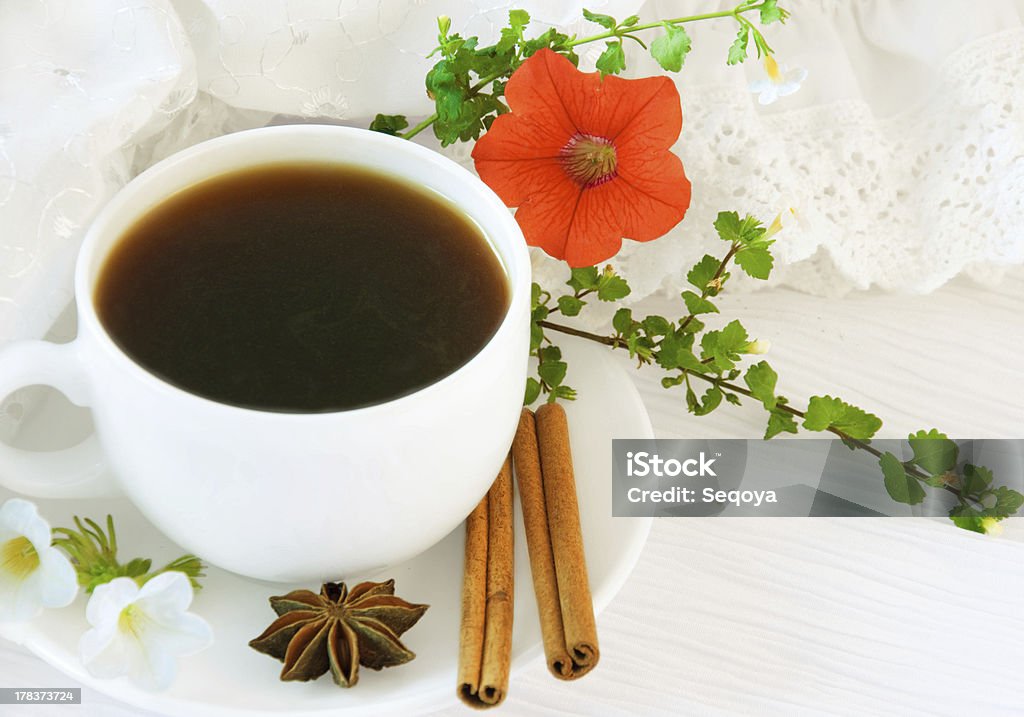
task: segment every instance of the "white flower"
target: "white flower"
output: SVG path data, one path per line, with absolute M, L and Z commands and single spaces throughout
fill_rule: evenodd
M 180 572 L 166 572 L 151 578 L 141 589 L 133 579 L 122 577 L 96 587 L 86 609 L 86 617 L 93 628 L 83 635 L 78 646 L 83 664 L 93 676 L 105 678 L 127 675 L 143 688 L 154 691 L 164 689 L 171 685 L 176 675 L 176 657 L 194 654 L 213 644 L 212 629 L 206 621 L 187 610 L 193 599 L 192 586 L 187 576 Z
M 749 90 L 759 95 L 758 99 L 760 104 L 765 105 L 772 104 L 780 98 L 794 93 L 798 90 L 808 74 L 806 69 L 797 67 L 790 70 L 785 66 L 779 67 L 773 56 L 766 54 L 764 63 L 768 78 L 754 81 L 750 83 Z
M 998 536 L 1002 534 L 1004 529 L 997 518 L 990 517 L 983 517 L 981 520 L 981 527 L 984 532 L 989 535 Z
M 68 606 L 74 599 L 78 590 L 76 571 L 62 552 L 51 546 L 52 536 L 50 525 L 39 515 L 36 505 L 26 500 L 14 498 L 6 501 L 0 509 L 0 621 L 23 621 L 31 619 L 40 613 L 44 607 L 52 608 Z
M 766 339 L 757 339 L 746 344 L 745 349 L 744 348 L 746 354 L 760 355 L 766 354 L 771 348 L 771 342 Z

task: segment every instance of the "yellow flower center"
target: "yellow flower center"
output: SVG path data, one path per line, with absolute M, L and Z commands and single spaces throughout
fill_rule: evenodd
M 781 84 L 783 81 L 783 77 L 778 64 L 772 55 L 766 55 L 764 62 L 765 68 L 768 75 L 774 84 Z
M 582 187 L 587 188 L 597 186 L 614 178 L 617 174 L 617 152 L 611 141 L 605 138 L 577 132 L 560 151 L 560 160 L 565 171 L 572 180 Z
M 0 570 L 10 574 L 17 580 L 23 580 L 33 573 L 39 566 L 40 560 L 34 545 L 24 536 L 19 536 L 4 543 L 0 548 Z
M 134 604 L 129 604 L 119 613 L 118 624 L 119 631 L 124 633 L 137 634 L 139 629 L 142 616 Z

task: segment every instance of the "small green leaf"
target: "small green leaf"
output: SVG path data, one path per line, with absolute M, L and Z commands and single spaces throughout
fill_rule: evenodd
M 536 321 L 532 321 L 530 329 L 530 351 L 532 352 L 538 350 L 544 339 L 544 329 Z
M 988 468 L 977 466 L 970 464 L 965 464 L 962 473 L 962 488 L 964 493 L 968 495 L 978 494 L 986 490 L 993 480 L 993 474 Z M 929 471 L 933 473 L 943 473 L 950 468 L 947 468 L 941 471 Z
M 720 389 L 716 386 L 711 386 L 705 393 L 702 400 L 698 401 L 692 389 L 687 388 L 687 401 L 689 410 L 697 416 L 703 416 L 708 414 L 715 410 L 721 403 L 723 395 Z
M 729 49 L 727 61 L 727 65 L 734 65 L 744 62 L 747 57 L 748 33 L 748 29 L 746 25 L 742 25 L 739 30 L 735 40 Z
M 721 265 L 721 261 L 715 257 L 710 255 L 705 255 L 687 274 L 687 281 L 701 292 L 703 292 L 708 289 L 708 285 L 712 280 L 719 269 Z M 713 289 L 711 295 L 715 295 L 718 291 Z
M 509 12 L 509 25 L 513 30 L 521 32 L 529 23 L 531 19 L 529 14 L 527 11 L 519 9 L 514 9 Z
M 653 355 L 654 344 L 651 340 L 635 332 L 627 337 L 626 344 L 631 357 L 639 356 L 643 359 L 650 359 Z
M 737 211 L 719 212 L 714 223 L 714 227 L 720 238 L 726 242 L 735 243 L 740 243 L 741 239 L 741 224 Z
M 566 283 L 577 292 L 595 289 L 598 287 L 599 275 L 598 269 L 594 266 L 575 268 L 572 269 L 570 278 Z
M 403 115 L 387 115 L 378 113 L 369 126 L 369 130 L 391 135 L 398 135 L 399 132 L 409 126 L 407 118 Z
M 607 42 L 606 47 L 596 62 L 596 68 L 604 75 L 614 75 L 619 73 L 625 69 L 625 58 L 624 49 L 621 41 Z
M 923 470 L 933 475 L 940 475 L 952 469 L 956 464 L 958 457 L 958 448 L 956 443 L 937 430 L 933 429 L 927 432 L 923 430 L 909 436 L 908 440 L 914 454 L 913 462 Z
M 685 58 L 691 47 L 691 40 L 683 27 L 669 23 L 662 23 L 665 28 L 665 34 L 658 37 L 653 41 L 650 47 L 651 54 L 661 67 L 667 71 L 676 72 L 680 71 L 684 63 Z
M 952 522 L 959 528 L 983 534 L 987 533 L 984 526 L 984 518 L 980 516 L 969 516 L 949 515 Z
M 1005 486 L 1000 486 L 990 492 L 996 497 L 996 505 L 992 508 L 986 511 L 986 515 L 999 518 L 1009 517 L 1015 514 L 1024 504 L 1024 495 L 1016 491 Z
M 776 407 L 770 411 L 767 428 L 764 438 L 768 440 L 783 432 L 793 433 L 794 434 L 798 433 L 798 427 L 794 417 L 790 414 Z
M 680 294 L 684 300 L 689 314 L 696 315 L 710 313 L 719 313 L 718 309 L 713 303 L 689 290 L 685 290 Z
M 553 401 L 555 399 L 576 400 L 577 396 L 577 391 L 568 386 L 564 385 L 559 385 L 553 389 L 551 396 L 552 398 L 549 397 L 549 401 Z
M 815 396 L 810 399 L 803 424 L 806 429 L 814 431 L 823 431 L 833 427 L 853 439 L 868 440 L 881 428 L 882 422 L 877 417 L 845 402 L 838 398 Z
M 624 298 L 630 294 L 631 290 L 628 284 L 624 279 L 617 275 L 606 271 L 600 277 L 597 284 L 597 293 L 599 300 L 607 302 L 617 301 Z
M 766 248 L 760 247 L 747 247 L 736 253 L 734 260 L 747 274 L 753 278 L 764 280 L 768 279 L 773 268 L 773 258 L 770 252 Z
M 550 386 L 557 386 L 561 384 L 565 377 L 567 372 L 567 363 L 562 361 L 546 361 L 539 364 L 537 371 L 542 380 Z
M 539 350 L 539 358 L 541 362 L 550 361 L 561 361 L 562 355 L 560 348 L 554 345 L 550 345 Z
M 671 334 L 664 337 L 659 346 L 655 358 L 659 366 L 668 370 L 682 369 L 703 373 L 709 368 L 701 364 L 692 351 L 693 337 L 687 334 Z
M 644 331 L 650 336 L 665 336 L 672 331 L 672 327 L 668 320 L 663 317 L 656 315 L 651 315 L 644 318 L 641 322 Z
M 539 283 L 533 282 L 531 285 L 531 310 L 541 304 L 541 297 L 543 294 L 543 290 Z
M 760 8 L 760 21 L 764 26 L 775 22 L 784 21 L 787 15 L 783 9 L 777 7 L 777 0 L 764 0 Z
M 621 308 L 614 314 L 612 322 L 613 328 L 621 335 L 626 336 L 632 333 L 633 322 L 631 309 L 627 308 Z
M 596 23 L 609 30 L 615 29 L 617 22 L 612 16 L 594 13 L 586 9 L 583 9 L 583 17 L 587 20 Z
M 540 395 L 541 391 L 541 383 L 532 377 L 528 377 L 526 381 L 526 386 L 524 400 L 524 405 L 528 406 L 534 403 Z
M 577 316 L 586 302 L 579 299 L 574 296 L 569 295 L 565 295 L 558 298 L 557 302 L 559 310 L 563 315 L 571 317 Z
M 716 368 L 723 371 L 731 369 L 740 358 L 740 353 L 746 346 L 749 340 L 745 329 L 738 320 L 734 320 L 719 331 L 710 331 L 704 334 L 701 341 L 702 353 L 702 359 L 713 359 Z
M 703 322 L 696 318 L 692 318 L 685 326 L 680 326 L 680 331 L 689 334 L 697 334 L 704 330 L 705 326 Z
M 776 373 L 766 361 L 762 361 L 749 367 L 744 376 L 744 381 L 755 398 L 763 403 L 764 407 L 770 411 L 776 407 L 777 401 L 775 391 L 778 377 Z
M 639 22 L 639 15 L 631 15 L 622 21 L 619 27 L 627 28 L 632 27 Z
M 724 397 L 730 404 L 738 406 L 742 405 L 741 401 L 737 395 L 730 393 L 723 393 Z
M 916 479 L 908 475 L 902 463 L 893 453 L 885 452 L 879 461 L 883 473 L 885 486 L 889 494 L 895 501 L 911 505 L 920 503 L 924 498 L 926 494 Z
M 714 225 L 721 239 L 750 248 L 759 246 L 764 248 L 775 242 L 770 239 L 765 239 L 766 230 L 758 219 L 750 215 L 745 216 L 741 221 L 737 212 L 719 212 Z
M 152 563 L 151 559 L 136 558 L 131 560 L 124 566 L 123 571 L 124 576 L 135 578 L 146 574 L 150 570 Z

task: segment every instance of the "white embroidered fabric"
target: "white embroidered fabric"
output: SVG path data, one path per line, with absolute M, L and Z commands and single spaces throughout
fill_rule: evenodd
M 685 220 L 667 236 L 645 246 L 629 242 L 616 260 L 634 286 L 633 300 L 677 286 L 688 267 L 706 251 L 719 251 L 710 225 L 719 209 L 735 209 L 768 219 L 790 206 L 797 211 L 778 241 L 779 268 L 773 281 L 822 295 L 872 287 L 926 293 L 963 271 L 988 282 L 1004 267 L 1024 262 L 1024 123 L 1024 33 L 1021 0 L 934 3 L 927 0 L 787 0 L 793 17 L 784 29 L 775 24 L 765 33 L 782 61 L 809 73 L 800 91 L 764 108 L 746 85 L 765 76 L 757 60 L 727 68 L 723 59 L 736 27 L 728 18 L 691 26 L 694 48 L 677 80 L 684 107 L 684 129 L 677 149 L 694 184 L 693 204 Z M 600 30 L 580 17 L 583 5 L 621 17 L 638 10 L 645 20 L 730 7 L 717 1 L 698 8 L 670 1 L 614 0 L 273 0 L 256 4 L 237 0 L 42 0 L 0 4 L 0 338 L 42 336 L 72 298 L 72 264 L 87 223 L 118 188 L 152 162 L 202 139 L 275 121 L 330 121 L 364 126 L 377 111 L 427 115 L 431 109 L 422 87 L 439 13 L 452 16 L 454 30 L 493 38 L 511 6 L 526 7 L 536 19 L 584 35 Z M 640 48 L 629 47 L 630 73 L 641 76 L 661 71 Z M 541 281 L 564 277 L 565 267 L 538 254 L 535 263 Z M 446 154 L 470 166 L 469 146 L 446 148 Z M 592 66 L 604 43 L 597 43 L 583 54 L 583 66 Z

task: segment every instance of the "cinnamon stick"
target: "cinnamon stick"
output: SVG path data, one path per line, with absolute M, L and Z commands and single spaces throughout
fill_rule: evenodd
M 529 409 L 523 408 L 512 448 L 519 496 L 523 516 L 535 596 L 540 620 L 546 662 L 550 672 L 559 679 L 574 679 L 573 664 L 566 645 L 547 514 L 534 414 Z
M 464 570 L 461 602 L 460 641 L 458 669 L 459 697 L 465 699 L 464 695 L 475 695 L 478 690 L 483 651 L 486 604 L 486 590 L 488 525 L 488 498 L 486 494 L 466 519 Z
M 536 411 L 536 430 L 542 470 L 545 502 L 566 647 L 572 662 L 571 679 L 577 678 L 593 669 L 600 657 L 592 600 L 584 553 L 567 420 L 564 410 L 559 404 L 546 404 Z
M 514 592 L 514 539 L 512 471 L 510 454 L 490 490 L 466 520 L 466 542 L 459 663 L 458 694 L 461 700 L 471 707 L 484 708 L 496 706 L 502 702 L 507 694 L 511 662 Z

